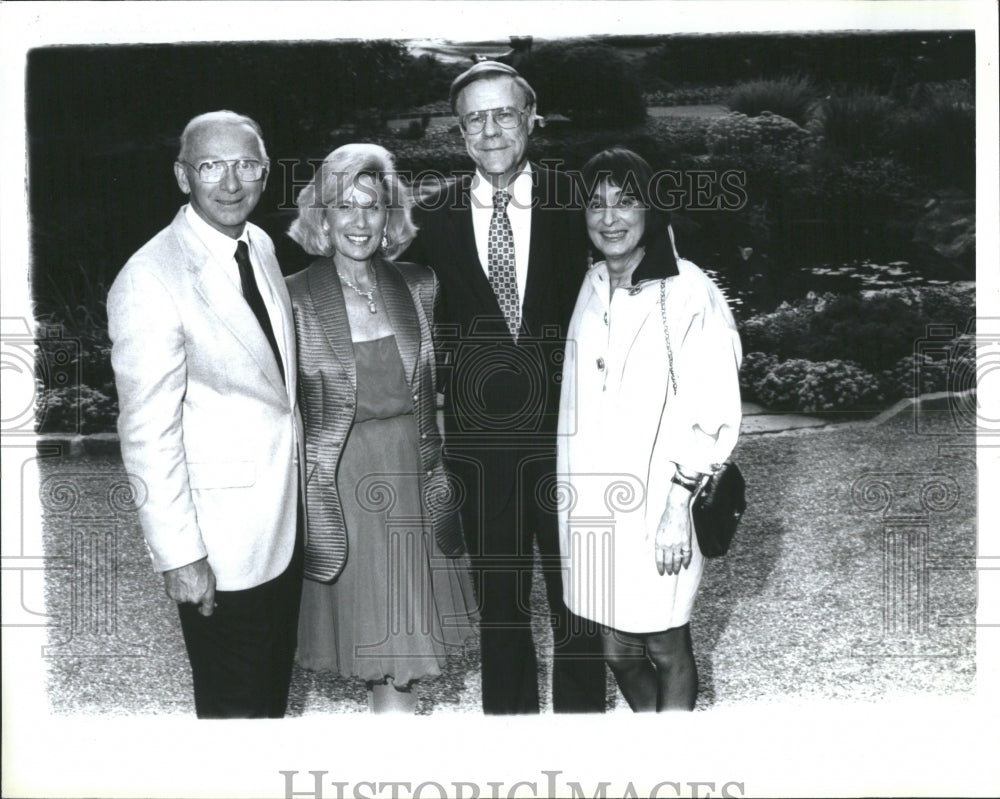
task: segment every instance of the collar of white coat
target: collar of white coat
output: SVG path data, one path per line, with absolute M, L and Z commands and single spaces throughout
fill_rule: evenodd
M 591 265 L 586 277 L 590 282 L 594 290 L 608 302 L 610 300 L 608 267 L 604 260 Z M 646 279 L 627 287 L 620 287 L 617 291 L 623 292 L 629 296 L 634 296 L 652 291 L 659 292 L 660 279 Z M 678 267 L 686 262 L 680 259 L 677 263 Z M 672 275 L 668 280 L 678 275 Z

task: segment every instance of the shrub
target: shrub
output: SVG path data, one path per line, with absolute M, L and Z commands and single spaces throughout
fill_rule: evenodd
M 877 408 L 883 399 L 877 378 L 850 361 L 832 360 L 811 364 L 799 388 L 798 395 L 800 410 L 807 413 L 826 412 L 844 410 L 859 410 Z
M 930 324 L 955 324 L 962 320 L 974 319 L 976 306 L 976 284 L 970 281 L 938 286 L 924 287 L 918 290 L 913 290 L 916 295 L 916 301 L 920 303 L 923 317 Z
M 828 198 L 832 208 L 847 206 L 854 209 L 857 217 L 863 211 L 870 211 L 880 216 L 895 209 L 886 206 L 894 206 L 916 195 L 919 183 L 917 178 L 909 168 L 890 157 L 874 157 L 836 165 L 819 173 L 821 190 Z
M 536 129 L 529 143 L 529 156 L 536 161 L 543 160 L 557 164 L 560 169 L 579 169 L 588 159 L 601 150 L 616 145 L 624 146 L 638 153 L 648 160 L 654 169 L 669 168 L 683 168 L 692 156 L 706 152 L 705 131 L 711 120 L 701 117 L 649 118 L 644 124 L 625 129 L 580 130 L 569 126 Z
M 425 130 L 425 126 L 421 124 L 421 121 L 416 119 L 410 120 L 405 129 L 398 134 L 400 137 L 407 139 L 415 140 L 423 138 Z
M 398 136 L 388 143 L 383 137 L 380 141 L 395 153 L 398 168 L 414 177 L 424 171 L 434 171 L 447 175 L 462 171 L 470 172 L 473 168 L 460 133 L 443 130 L 434 130 L 428 129 L 420 139 L 410 139 Z
M 735 112 L 718 118 L 709 125 L 705 135 L 708 152 L 713 155 L 752 156 L 766 147 L 776 151 L 795 153 L 808 139 L 808 133 L 792 121 L 772 114 L 767 114 L 757 117 L 750 117 L 742 113 Z
M 890 257 L 909 242 L 913 235 L 913 228 L 920 211 L 919 202 L 923 195 L 920 178 L 911 169 L 894 158 L 879 156 L 855 161 L 829 161 L 816 165 L 809 180 L 803 181 L 799 191 L 792 191 L 798 209 L 809 209 L 814 217 L 823 219 L 828 227 L 840 257 Z
M 769 370 L 756 386 L 756 395 L 767 408 L 775 410 L 798 410 L 798 388 L 808 372 L 811 362 L 804 359 L 790 359 L 777 364 Z
M 905 353 L 912 352 L 914 341 L 924 333 L 925 323 L 917 307 L 890 295 L 882 295 L 866 299 L 856 296 L 840 297 L 830 303 L 823 313 L 817 314 L 810 320 L 807 346 L 815 358 L 822 359 L 847 356 L 868 368 L 877 371 L 892 363 Z
M 118 412 L 117 397 L 86 385 L 52 388 L 39 388 L 36 406 L 36 430 L 40 433 L 79 433 L 88 434 L 114 431 Z
M 816 101 L 816 90 L 807 78 L 790 76 L 772 80 L 758 80 L 740 84 L 731 91 L 727 104 L 731 110 L 742 113 L 750 117 L 755 117 L 767 112 L 790 120 L 803 127 L 809 120 Z
M 801 359 L 792 359 L 779 364 L 771 369 L 758 385 L 758 393 L 762 402 L 770 409 L 817 413 L 876 408 L 883 399 L 877 378 L 851 361 L 837 360 L 818 362 Z
M 738 240 L 734 244 L 743 245 L 750 243 L 759 248 L 769 247 L 772 242 L 783 242 L 789 239 L 786 230 L 788 220 L 798 215 L 798 208 L 794 200 L 796 189 L 809 181 L 811 155 L 813 144 L 811 135 L 792 121 L 768 112 L 756 118 L 735 112 L 717 118 L 708 125 L 705 136 L 709 154 L 698 166 L 721 174 L 733 170 L 738 171 L 742 195 L 740 208 L 723 207 L 716 215 L 721 217 L 713 222 L 720 231 L 730 230 Z M 754 231 L 754 238 L 748 241 L 747 231 Z M 728 248 L 734 255 L 737 250 Z M 712 212 L 701 212 L 705 216 Z
M 889 97 L 867 90 L 858 90 L 845 95 L 832 95 L 823 100 L 819 107 L 816 119 L 825 147 L 830 151 L 847 160 L 854 160 L 891 153 L 895 145 L 894 129 L 896 120 L 901 112 L 900 106 Z
M 665 161 L 658 166 L 666 167 L 675 166 L 677 161 L 683 156 L 697 155 L 707 153 L 706 133 L 712 118 L 690 116 L 686 117 L 660 118 L 649 120 L 644 127 L 649 133 L 650 139 L 660 144 Z
M 740 369 L 739 376 L 741 392 L 744 400 L 757 400 L 757 388 L 766 376 L 778 363 L 778 358 L 774 354 L 756 351 L 745 354 Z
M 587 127 L 623 127 L 641 122 L 646 117 L 645 106 L 638 74 L 618 51 L 606 45 L 592 42 L 577 42 L 567 43 L 552 42 L 535 48 L 521 72 L 538 94 L 539 111 L 561 113 L 571 118 L 575 125 Z
M 926 106 L 909 111 L 900 118 L 896 134 L 902 159 L 916 171 L 927 176 L 942 186 L 959 188 L 972 192 L 975 188 L 975 161 L 976 124 L 974 103 L 944 97 L 933 98 Z
M 67 325 L 55 323 L 56 315 L 48 315 L 39 326 L 35 341 L 36 347 L 35 367 L 36 383 L 36 431 L 41 432 L 113 432 L 117 413 L 117 403 L 111 359 L 111 346 L 106 329 L 87 329 L 81 333 Z M 86 314 L 81 311 L 75 315 L 76 323 L 90 325 L 95 314 Z M 105 311 L 102 301 L 99 312 Z
M 537 126 L 529 142 L 529 157 L 536 162 L 542 160 L 554 162 L 562 169 L 578 169 L 598 151 L 619 144 L 634 150 L 647 159 L 654 168 L 683 168 L 691 157 L 706 153 L 705 133 L 714 118 L 700 116 L 648 118 L 642 125 L 622 128 L 583 129 L 570 125 Z M 469 171 L 473 168 L 459 132 L 446 130 L 432 125 L 426 131 L 422 139 L 407 139 L 403 133 L 397 133 L 388 141 L 385 136 L 374 138 L 394 152 L 399 168 L 413 174 L 432 169 L 451 174 L 456 171 Z
M 758 351 L 767 353 L 783 358 L 796 356 L 791 350 L 795 343 L 807 334 L 810 321 L 814 314 L 821 312 L 830 303 L 839 296 L 828 292 L 820 295 L 811 292 L 806 296 L 791 303 L 785 302 L 774 312 L 754 316 L 743 321 L 739 329 L 744 350 L 749 352 Z
M 882 391 L 888 402 L 934 392 L 952 391 L 959 392 L 976 387 L 976 350 L 974 337 L 970 334 L 961 334 L 947 345 L 935 350 L 915 352 L 902 357 L 892 366 L 881 373 L 880 380 Z
M 975 40 L 973 31 L 909 32 L 822 32 L 744 34 L 677 34 L 648 49 L 642 60 L 642 70 L 648 80 L 654 79 L 717 84 L 735 82 L 748 76 L 777 77 L 791 73 L 801 73 L 821 82 L 836 81 L 887 83 L 892 76 L 891 66 L 898 64 L 910 67 L 917 77 L 940 80 L 967 76 L 974 71 Z
M 732 92 L 731 88 L 727 86 L 684 85 L 674 86 L 667 85 L 663 88 L 644 92 L 647 107 L 654 106 L 720 105 L 726 103 Z
M 810 152 L 811 142 L 810 134 L 791 120 L 765 112 L 759 117 L 749 117 L 740 113 L 731 113 L 710 123 L 705 132 L 706 147 L 711 156 L 710 165 L 717 170 L 735 168 L 745 172 L 750 193 L 756 201 L 772 200 L 779 201 L 791 186 L 801 182 L 801 177 L 807 170 L 804 156 Z
M 927 338 L 928 324 L 953 326 L 955 330 L 965 330 L 974 312 L 973 295 L 966 289 L 907 290 L 868 292 L 863 295 L 812 295 L 794 304 L 785 304 L 775 312 L 749 318 L 741 324 L 741 336 L 745 351 L 768 353 L 781 360 L 800 359 L 823 361 L 838 359 L 851 360 L 872 373 L 878 373 L 896 366 L 901 358 L 912 355 L 917 342 Z
M 928 356 L 922 357 L 912 354 L 901 357 L 892 367 L 883 371 L 880 376 L 882 390 L 888 401 L 893 402 L 928 392 L 946 391 L 948 371 L 947 360 L 937 359 Z

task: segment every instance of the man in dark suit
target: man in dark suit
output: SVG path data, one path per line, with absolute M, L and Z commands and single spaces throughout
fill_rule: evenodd
M 125 467 L 138 488 L 140 522 L 156 571 L 163 574 L 167 595 L 178 603 L 181 625 L 193 673 L 196 710 L 199 718 L 280 717 L 285 713 L 294 653 L 301 582 L 297 541 L 302 534 L 299 497 L 302 433 L 296 402 L 296 347 L 290 300 L 268 234 L 246 221 L 262 195 L 269 165 L 258 124 L 228 110 L 196 116 L 185 128 L 174 173 L 179 189 L 190 198 L 171 223 L 130 258 L 114 282 L 107 300 L 113 364 L 120 404 L 118 427 Z
M 586 231 L 568 177 L 527 161 L 527 142 L 535 123 L 536 97 L 530 86 L 511 66 L 484 60 L 454 80 L 450 98 L 475 169 L 417 211 L 418 237 L 404 258 L 428 264 L 436 271 L 441 285 L 437 343 L 444 381 L 446 456 L 463 489 L 462 518 L 480 596 L 483 706 L 486 713 L 538 713 L 537 662 L 529 622 L 534 542 L 540 551 L 553 629 L 553 705 L 556 712 L 602 712 L 605 707 L 605 673 L 599 644 L 587 622 L 570 614 L 563 604 L 556 519 L 555 438 L 565 331 L 586 267 Z

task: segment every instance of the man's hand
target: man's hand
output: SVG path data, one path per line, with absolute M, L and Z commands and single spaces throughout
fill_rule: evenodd
M 179 603 L 193 603 L 199 605 L 199 613 L 204 616 L 212 615 L 215 604 L 216 577 L 206 557 L 200 560 L 175 569 L 163 572 L 166 592 L 169 597 Z

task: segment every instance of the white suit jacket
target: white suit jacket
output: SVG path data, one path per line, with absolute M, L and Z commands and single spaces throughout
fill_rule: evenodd
M 261 267 L 269 288 L 281 310 L 281 323 L 274 332 L 284 344 L 284 382 L 263 331 L 240 291 L 216 263 L 180 210 L 172 223 L 139 250 L 117 276 L 108 297 L 109 332 L 120 407 L 118 426 L 124 463 L 136 490 L 140 521 L 156 572 L 177 568 L 207 556 L 221 590 L 243 590 L 277 577 L 289 564 L 295 542 L 297 507 L 297 464 L 303 464 L 301 422 L 296 404 L 296 347 L 290 302 L 270 238 L 260 228 L 247 223 L 252 260 Z

